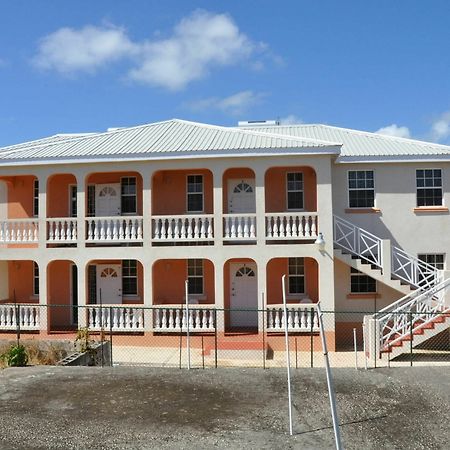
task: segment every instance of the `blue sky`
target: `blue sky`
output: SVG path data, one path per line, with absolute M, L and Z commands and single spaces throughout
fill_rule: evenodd
M 286 123 L 294 122 L 321 123 L 372 131 L 380 130 L 401 136 L 450 143 L 450 4 L 449 0 L 309 1 L 259 1 L 91 0 L 0 0 L 0 146 L 63 132 L 102 131 L 109 127 L 129 126 L 176 118 L 233 126 L 239 120 L 280 119 Z

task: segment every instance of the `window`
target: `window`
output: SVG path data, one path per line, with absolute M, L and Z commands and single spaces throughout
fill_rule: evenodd
M 87 188 L 87 216 L 90 217 L 94 217 L 95 215 L 95 185 L 88 185 Z
M 296 258 L 289 258 L 288 263 L 288 290 L 289 294 L 301 294 L 305 293 L 305 277 L 304 258 L 298 257 Z
M 189 259 L 187 264 L 188 286 L 188 294 L 203 294 L 203 259 Z
M 97 275 L 96 266 L 94 265 L 89 265 L 88 268 L 88 302 L 91 304 L 96 304 L 97 302 Z
M 121 179 L 121 210 L 122 214 L 137 214 L 137 205 L 136 182 L 136 177 L 125 177 Z
M 39 215 L 39 182 L 36 178 L 34 181 L 33 188 L 33 215 L 34 217 L 38 217 Z
M 303 173 L 299 172 L 293 173 L 287 173 L 287 210 L 298 210 L 304 208 L 304 196 Z
M 370 170 L 365 171 L 348 171 L 349 206 L 351 208 L 370 208 L 374 207 L 374 199 L 375 195 L 374 186 L 374 172 Z
M 33 294 L 34 296 L 38 296 L 39 294 L 39 267 L 37 263 L 35 262 L 33 262 Z
M 418 259 L 434 267 L 435 269 L 440 270 L 444 270 L 444 254 L 418 254 Z
M 376 280 L 365 274 L 357 270 L 358 269 L 351 268 L 351 293 L 376 293 L 377 289 Z
M 420 169 L 416 171 L 417 202 L 417 207 L 424 206 L 442 206 L 442 173 L 441 169 Z
M 137 260 L 123 260 L 122 267 L 122 287 L 123 295 L 138 295 L 137 270 Z
M 187 212 L 203 212 L 203 175 L 187 175 Z
M 77 186 L 72 184 L 69 188 L 70 197 L 69 202 L 70 200 L 70 217 L 76 217 L 77 215 Z

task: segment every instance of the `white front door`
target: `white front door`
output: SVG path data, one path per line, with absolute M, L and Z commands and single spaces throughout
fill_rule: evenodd
M 230 263 L 231 286 L 230 313 L 230 323 L 231 327 L 258 327 L 258 303 L 257 288 L 256 263 Z M 237 311 L 234 309 L 240 309 L 244 311 Z
M 97 266 L 97 304 L 101 299 L 102 304 L 122 304 L 122 280 L 121 265 L 111 264 L 101 264 Z
M 228 211 L 230 214 L 249 213 L 255 213 L 255 179 L 230 179 L 228 182 Z
M 121 215 L 121 188 L 120 184 L 98 184 L 95 188 L 96 197 L 95 202 L 95 215 L 99 217 L 112 216 L 117 216 Z

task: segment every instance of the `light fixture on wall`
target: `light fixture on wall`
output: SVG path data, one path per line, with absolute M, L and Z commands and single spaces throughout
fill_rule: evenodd
M 319 233 L 317 238 L 314 243 L 315 243 L 320 251 L 323 251 L 325 247 L 325 241 L 323 235 L 323 233 Z

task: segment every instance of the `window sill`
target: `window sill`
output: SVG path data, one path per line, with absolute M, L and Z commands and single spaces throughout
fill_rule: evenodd
M 414 213 L 423 213 L 438 212 L 442 212 L 447 213 L 449 212 L 449 208 L 444 206 L 422 206 L 420 207 L 415 207 L 413 210 Z
M 377 208 L 373 207 L 371 208 L 349 208 L 345 209 L 345 213 L 350 214 L 366 214 L 377 213 L 381 213 L 381 212 L 380 208 Z
M 378 298 L 381 296 L 377 293 L 349 293 L 351 294 L 347 294 L 347 298 L 350 299 L 371 299 Z

